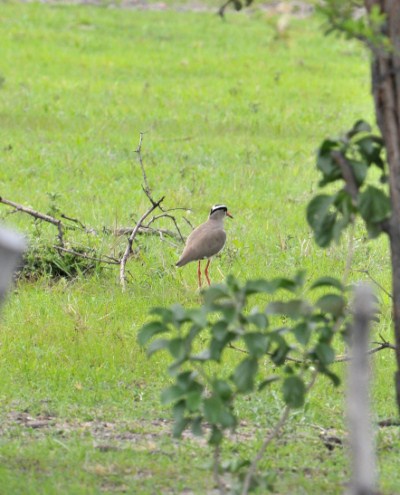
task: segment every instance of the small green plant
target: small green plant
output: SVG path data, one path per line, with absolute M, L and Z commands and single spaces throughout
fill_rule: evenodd
M 280 382 L 283 414 L 275 433 L 278 433 L 290 410 L 304 406 L 307 393 L 318 374 L 325 374 L 337 386 L 340 380 L 330 369 L 330 364 L 336 359 L 333 343 L 336 334 L 345 332 L 346 303 L 344 286 L 338 280 L 328 277 L 318 279 L 307 289 L 305 283 L 305 272 L 300 272 L 294 277 L 269 280 L 250 280 L 243 284 L 230 275 L 225 284 L 214 285 L 202 293 L 204 302 L 199 308 L 187 309 L 178 304 L 169 308 L 157 307 L 150 312 L 156 317 L 141 328 L 138 338 L 140 344 L 147 347 L 148 355 L 167 349 L 173 360 L 168 370 L 173 377 L 174 383 L 162 392 L 162 403 L 172 405 L 174 421 L 173 435 L 179 438 L 185 429 L 190 428 L 195 435 L 202 435 L 206 424 L 209 431 L 208 442 L 214 449 L 215 463 L 219 463 L 219 449 L 227 432 L 237 427 L 239 418 L 235 406 L 235 401 L 239 396 L 254 393 L 264 394 L 273 382 Z M 254 460 L 243 464 L 248 467 L 242 475 L 241 493 L 246 493 L 257 486 L 256 466 L 270 440 L 269 433 Z M 225 355 L 230 351 L 241 351 L 242 358 L 228 373 L 223 365 Z M 290 294 L 290 298 L 271 300 L 271 296 L 283 291 Z M 312 295 L 322 287 L 325 292 L 314 300 L 305 298 L 303 294 Z M 251 302 L 256 297 L 258 302 L 266 306 L 261 310 L 256 306 L 251 307 Z M 214 471 L 218 484 L 222 483 L 218 476 L 220 465 Z
M 338 181 L 344 181 L 344 186 L 332 194 L 321 194 L 314 197 L 310 202 L 307 209 L 307 219 L 314 232 L 316 243 L 322 247 L 328 247 L 332 241 L 338 241 L 342 232 L 354 219 L 358 213 L 364 221 L 370 237 L 376 237 L 383 231 L 387 230 L 387 222 L 391 212 L 390 201 L 384 186 L 387 180 L 384 161 L 382 157 L 384 143 L 381 137 L 372 134 L 370 125 L 360 119 L 344 136 L 337 139 L 325 139 L 318 150 L 317 167 L 323 176 L 318 185 L 322 187 Z M 373 168 L 377 169 L 380 176 L 380 185 L 367 183 L 367 174 Z

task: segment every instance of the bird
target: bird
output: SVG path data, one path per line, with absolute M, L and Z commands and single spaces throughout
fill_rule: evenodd
M 199 289 L 202 285 L 201 268 L 201 260 L 208 259 L 204 273 L 209 286 L 210 280 L 208 270 L 212 257 L 219 253 L 224 247 L 226 239 L 226 233 L 224 229 L 224 220 L 226 216 L 233 218 L 228 209 L 224 204 L 215 204 L 211 209 L 208 220 L 194 229 L 187 239 L 183 252 L 176 264 L 177 267 L 181 267 L 193 261 L 198 261 L 198 277 Z

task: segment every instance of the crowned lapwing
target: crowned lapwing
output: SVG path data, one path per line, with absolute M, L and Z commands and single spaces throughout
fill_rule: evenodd
M 189 236 L 182 254 L 175 266 L 181 267 L 192 261 L 198 261 L 198 276 L 199 288 L 202 284 L 201 275 L 201 260 L 208 259 L 205 270 L 205 275 L 209 286 L 210 282 L 208 270 L 211 260 L 211 258 L 220 252 L 224 246 L 226 239 L 226 233 L 224 229 L 224 220 L 226 216 L 233 218 L 225 205 L 217 204 L 212 207 L 207 221 L 196 228 Z

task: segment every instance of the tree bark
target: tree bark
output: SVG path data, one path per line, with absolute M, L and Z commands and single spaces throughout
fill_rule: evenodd
M 379 7 L 382 13 L 386 14 L 386 21 L 382 28 L 383 34 L 387 36 L 391 42 L 393 49 L 388 51 L 379 48 L 373 49 L 373 57 L 371 70 L 372 80 L 372 91 L 375 105 L 376 119 L 385 143 L 389 168 L 389 185 L 392 211 L 388 231 L 390 242 L 392 270 L 392 284 L 394 328 L 396 348 L 397 370 L 395 374 L 395 384 L 398 408 L 400 412 L 400 122 L 399 118 L 400 114 L 400 2 L 396 0 L 365 0 L 365 6 L 369 12 L 375 4 Z

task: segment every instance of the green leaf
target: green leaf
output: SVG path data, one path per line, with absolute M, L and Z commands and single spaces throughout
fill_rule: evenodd
M 190 420 L 184 417 L 185 405 L 184 401 L 179 401 L 173 408 L 174 425 L 173 428 L 173 435 L 175 438 L 179 438 L 184 430 L 190 422 Z
M 161 333 L 167 332 L 169 330 L 167 326 L 163 323 L 159 321 L 154 321 L 144 324 L 139 332 L 138 337 L 138 343 L 143 346 L 155 335 Z
M 349 159 L 347 160 L 351 167 L 353 172 L 354 177 L 358 186 L 361 186 L 364 182 L 367 176 L 368 170 L 368 165 L 364 162 Z
M 326 286 L 330 287 L 334 287 L 342 291 L 344 290 L 343 284 L 337 279 L 333 277 L 328 276 L 324 276 L 319 278 L 314 282 L 310 288 L 310 289 L 314 289 L 320 287 L 326 287 Z
M 250 392 L 254 388 L 254 384 L 255 376 L 257 372 L 258 368 L 258 364 L 257 359 L 252 357 L 248 357 L 243 360 L 236 368 L 232 377 L 235 384 L 239 392 L 245 393 L 246 392 Z
M 280 378 L 278 375 L 273 375 L 264 380 L 259 384 L 258 388 L 259 392 L 272 383 L 277 381 L 281 379 Z
M 212 445 L 220 445 L 222 442 L 223 438 L 223 434 L 221 430 L 221 429 L 214 425 L 213 425 L 209 440 L 208 441 L 209 444 Z
M 336 317 L 340 316 L 343 314 L 345 307 L 345 301 L 343 297 L 339 295 L 335 294 L 326 294 L 317 301 L 316 305 L 319 309 L 325 313 L 329 313 Z
M 182 388 L 177 385 L 173 385 L 163 390 L 161 394 L 161 400 L 162 404 L 168 404 L 176 401 L 182 399 L 182 398 L 185 394 L 185 392 Z
M 362 120 L 357 120 L 354 125 L 352 129 L 347 133 L 347 137 L 350 139 L 357 134 L 363 132 L 371 132 L 371 127 L 366 121 Z
M 205 311 L 204 307 L 199 307 L 201 308 L 190 309 L 186 311 L 186 318 L 196 324 L 198 327 L 203 328 L 207 326 L 207 315 Z
M 378 223 L 386 219 L 390 216 L 391 208 L 389 197 L 381 190 L 373 186 L 369 186 L 360 194 L 358 207 L 361 215 L 367 224 Z
M 211 397 L 204 399 L 203 403 L 205 420 L 212 424 L 219 424 L 220 420 L 223 409 L 223 403 L 218 396 L 211 396 Z
M 283 289 L 293 293 L 297 290 L 298 286 L 296 282 L 296 281 L 287 278 L 281 277 L 280 278 L 276 278 L 271 281 L 270 283 L 274 290 L 274 292 L 279 289 Z
M 178 326 L 183 322 L 186 320 L 186 312 L 184 308 L 183 308 L 181 304 L 175 304 L 171 306 L 170 310 L 171 310 L 174 323 Z
M 204 301 L 206 305 L 211 305 L 220 299 L 229 297 L 229 292 L 226 286 L 222 284 L 217 284 L 219 285 L 214 285 L 210 287 L 203 292 Z
M 303 316 L 307 316 L 312 313 L 312 308 L 307 302 L 303 300 L 294 299 L 288 302 L 276 301 L 271 303 L 267 305 L 266 312 L 268 314 L 278 314 L 287 316 L 293 319 L 297 319 Z
M 331 364 L 334 361 L 335 357 L 335 353 L 331 346 L 325 343 L 318 343 L 315 348 L 314 351 L 318 358 L 322 363 L 322 364 L 327 365 Z
M 196 418 L 192 420 L 191 428 L 192 432 L 195 436 L 201 436 L 203 435 L 202 424 L 202 418 L 200 417 L 196 417 Z
M 303 345 L 307 345 L 310 339 L 311 333 L 311 327 L 305 322 L 301 322 L 293 328 L 293 332 L 298 342 Z
M 157 339 L 154 341 L 148 346 L 147 351 L 148 356 L 150 356 L 156 352 L 160 350 L 168 348 L 169 343 L 169 339 Z
M 253 324 L 257 327 L 262 330 L 266 329 L 268 325 L 268 319 L 265 313 L 258 312 L 254 312 L 247 316 L 247 320 L 248 322 Z
M 224 320 L 220 320 L 212 326 L 211 330 L 212 334 L 216 340 L 223 341 L 226 337 L 228 333 L 228 322 Z
M 155 307 L 150 310 L 150 314 L 159 315 L 162 319 L 164 324 L 172 323 L 173 321 L 173 313 L 170 308 L 159 307 Z
M 334 231 L 333 231 L 336 220 L 337 214 L 330 211 L 330 210 L 336 198 L 335 196 L 325 195 L 318 195 L 311 200 L 307 207 L 307 220 L 314 232 L 315 239 L 318 245 L 322 247 L 327 247 L 331 242 L 334 236 Z
M 259 279 L 257 280 L 251 280 L 247 281 L 245 286 L 244 289 L 246 295 L 250 295 L 256 293 L 265 293 L 270 294 L 274 292 L 275 291 L 275 287 L 267 280 L 263 279 Z
M 170 340 L 168 345 L 168 349 L 172 356 L 176 359 L 181 359 L 185 357 L 186 353 L 186 348 L 184 339 L 178 337 Z
M 195 390 L 187 394 L 186 399 L 186 406 L 190 412 L 194 412 L 199 410 L 202 400 L 202 392 L 198 390 Z
M 298 408 L 304 405 L 306 389 L 303 381 L 300 377 L 296 376 L 289 376 L 284 380 L 283 384 L 282 389 L 284 400 L 287 405 L 292 408 Z
M 276 331 L 272 333 L 271 332 L 270 336 L 273 341 L 276 345 L 276 347 L 272 353 L 271 360 L 278 366 L 284 364 L 286 357 L 290 350 L 290 348 L 287 344 L 284 338 Z
M 232 397 L 233 393 L 233 392 L 228 382 L 224 380 L 218 379 L 217 379 L 213 382 L 212 386 L 215 393 L 216 394 L 220 396 L 223 401 L 228 400 Z
M 257 332 L 250 333 L 246 333 L 243 338 L 245 342 L 247 348 L 251 356 L 258 357 L 262 357 L 267 352 L 269 345 L 270 339 L 265 335 L 261 333 Z

